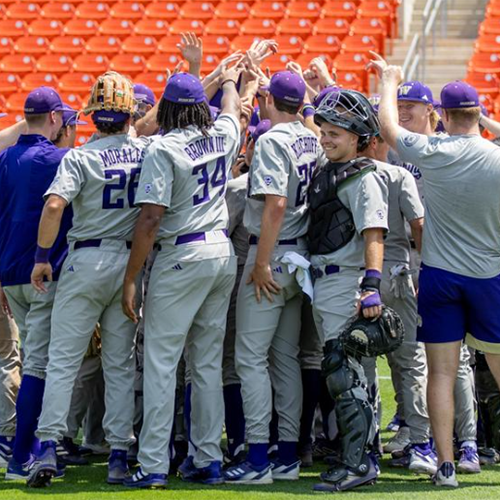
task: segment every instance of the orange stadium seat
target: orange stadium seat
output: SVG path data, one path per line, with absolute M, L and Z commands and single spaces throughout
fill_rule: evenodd
M 108 59 L 102 55 L 98 54 L 82 54 L 74 58 L 73 63 L 73 70 L 77 72 L 81 72 L 88 73 L 95 75 L 100 75 L 108 69 L 109 63 Z
M 0 73 L 0 95 L 7 96 L 18 91 L 20 89 L 21 83 L 20 79 L 18 75 L 13 73 Z
M 112 55 L 117 54 L 121 52 L 121 41 L 119 38 L 112 36 L 102 36 L 98 35 L 90 38 L 87 42 L 85 46 L 86 51 L 91 54 L 99 54 Z
M 64 34 L 70 36 L 76 36 L 84 38 L 89 38 L 97 34 L 99 26 L 95 20 L 83 19 L 73 19 L 66 22 L 63 29 Z
M 230 43 L 227 37 L 219 35 L 207 35 L 203 37 L 203 43 L 204 51 L 207 53 L 219 55 L 223 55 L 227 54 L 230 50 Z
M 282 19 L 285 15 L 286 9 L 286 4 L 283 2 L 275 2 L 261 1 L 257 1 L 252 5 L 251 10 L 251 15 L 255 18 L 271 19 L 278 20 Z
M 166 83 L 166 76 L 165 72 L 161 72 L 157 73 L 148 72 L 146 73 L 141 73 L 135 77 L 135 82 L 143 84 L 148 86 L 157 96 L 163 93 Z
M 205 27 L 205 34 L 212 35 L 218 35 L 225 36 L 229 38 L 233 38 L 239 34 L 240 30 L 240 25 L 238 21 L 229 19 L 213 19 L 207 23 Z
M 36 72 L 38 73 L 30 73 L 23 77 L 21 84 L 21 90 L 29 92 L 35 88 L 42 86 L 48 86 L 53 88 L 57 88 L 58 78 L 53 74 Z
M 218 4 L 214 14 L 220 19 L 232 19 L 240 21 L 246 19 L 250 16 L 250 4 L 246 2 L 236 1 L 231 1 L 227 2 L 223 2 Z
M 63 92 L 77 94 L 81 96 L 86 96 L 89 92 L 91 87 L 95 81 L 95 77 L 91 74 L 78 72 L 74 72 L 72 73 L 68 73 L 61 76 L 58 83 L 59 90 Z
M 368 35 L 374 37 L 379 45 L 379 49 L 382 55 L 385 53 L 385 41 L 387 34 L 386 27 L 383 22 L 378 19 L 373 18 L 369 19 L 367 18 L 365 19 L 357 19 L 352 23 L 351 28 L 351 33 L 358 35 Z
M 186 2 L 181 6 L 180 11 L 180 18 L 208 21 L 214 17 L 214 12 L 215 8 L 213 3 L 205 2 Z
M 236 37 L 231 41 L 231 50 L 234 51 L 240 50 L 244 51 L 248 50 L 255 40 L 256 41 L 264 39 L 262 36 L 254 35 L 240 35 Z
M 482 34 L 477 38 L 475 45 L 475 50 L 481 52 L 500 52 L 500 35 L 494 34 Z
M 113 57 L 110 62 L 110 69 L 126 75 L 130 75 L 133 79 L 136 74 L 143 72 L 146 67 L 145 59 L 141 56 L 136 54 L 120 54 Z
M 15 51 L 20 54 L 27 54 L 31 55 L 42 54 L 49 52 L 50 48 L 50 42 L 46 38 L 40 37 L 28 36 L 17 38 L 14 47 Z
M 480 34 L 500 34 L 500 22 L 495 18 L 487 18 L 480 24 L 479 31 Z
M 0 62 L 0 70 L 4 72 L 15 73 L 29 73 L 35 71 L 35 60 L 29 55 L 14 54 L 3 56 Z
M 356 16 L 357 8 L 356 3 L 349 1 L 344 1 L 340 2 L 335 0 L 325 2 L 322 9 L 321 14 L 323 18 L 342 18 L 347 20 L 350 22 L 354 20 Z
M 344 54 L 340 54 L 335 58 L 333 63 L 338 73 L 347 72 L 358 75 L 366 90 L 368 87 L 368 74 L 366 70 L 366 66 L 369 60 L 364 53 L 346 53 Z
M 90 20 L 104 20 L 110 16 L 109 7 L 107 4 L 100 2 L 84 2 L 79 4 L 77 8 L 75 13 L 76 17 L 83 19 Z
M 312 24 L 309 19 L 301 18 L 285 18 L 280 21 L 278 25 L 278 33 L 282 35 L 288 34 L 293 35 L 308 36 L 312 31 Z
M 134 29 L 134 25 L 130 20 L 110 18 L 105 20 L 100 23 L 99 28 L 99 33 L 102 35 L 113 35 L 119 37 L 126 37 L 132 34 Z
M 487 94 L 494 98 L 499 94 L 500 88 L 500 81 L 497 75 L 493 73 L 469 73 L 464 80 L 477 89 L 478 92 L 482 94 Z
M 50 45 L 51 52 L 56 53 L 64 53 L 73 55 L 82 53 L 85 49 L 85 43 L 83 39 L 79 37 L 73 36 L 61 36 L 53 39 Z
M 13 19 L 0 19 L 0 33 L 4 36 L 11 38 L 15 38 L 17 37 L 24 36 L 28 33 L 27 29 L 27 25 L 25 21 Z
M 365 0 L 360 4 L 358 11 L 358 17 L 363 18 L 376 18 L 382 21 L 385 25 L 389 37 L 394 38 L 397 34 L 397 23 L 395 23 L 395 14 L 392 5 L 382 0 Z
M 474 53 L 469 62 L 468 72 L 487 73 L 500 74 L 500 52 L 495 53 Z
M 123 40 L 122 47 L 123 52 L 126 53 L 140 54 L 142 55 L 155 53 L 157 49 L 157 44 L 156 39 L 150 36 L 137 35 L 133 35 Z
M 201 70 L 205 73 L 209 73 L 213 71 L 218 65 L 220 61 L 220 60 L 216 55 L 208 54 L 204 54 L 203 57 L 201 66 Z
M 179 5 L 171 1 L 166 2 L 156 2 L 148 4 L 146 8 L 145 13 L 146 17 L 151 19 L 174 20 L 179 18 Z
M 39 19 L 31 22 L 28 27 L 28 34 L 34 36 L 38 36 L 45 37 L 49 39 L 52 39 L 62 34 L 63 26 L 61 22 L 56 20 L 49 21 L 49 22 L 45 19 Z
M 350 28 L 350 23 L 345 19 L 336 19 L 334 20 L 326 18 L 317 20 L 314 26 L 313 30 L 313 34 L 318 35 L 334 35 L 341 39 L 342 39 L 349 34 Z
M 373 51 L 377 52 L 381 49 L 378 43 L 372 36 L 366 35 L 358 35 L 354 34 L 348 36 L 344 38 L 341 47 L 344 52 L 366 52 Z
M 178 63 L 182 61 L 180 54 L 169 54 L 166 58 L 164 54 L 156 54 L 148 58 L 146 62 L 146 66 L 148 71 L 155 72 L 163 72 L 167 69 L 173 70 Z
M 12 113 L 0 119 L 0 129 L 2 130 L 14 125 L 23 119 L 24 119 L 23 113 Z M 0 107 L 5 111 L 6 111 L 5 106 Z M 0 106 L 1 104 L 1 98 L 0 100 Z
M 47 19 L 60 20 L 64 20 L 73 19 L 75 12 L 75 7 L 69 3 L 64 3 L 50 2 L 43 5 L 41 9 L 41 17 Z
M 199 36 L 203 34 L 204 27 L 204 23 L 201 21 L 186 19 L 176 19 L 170 24 L 169 29 L 170 33 L 175 35 L 179 35 L 186 32 L 192 32 Z
M 337 74 L 337 85 L 341 87 L 347 88 L 358 91 L 363 92 L 367 90 L 364 85 L 363 81 L 358 74 L 351 72 L 342 72 Z
M 22 113 L 24 110 L 24 104 L 29 93 L 30 92 L 22 91 L 13 94 L 7 98 L 6 103 L 6 108 L 7 112 L 16 113 Z
M 123 2 L 119 2 L 112 5 L 111 9 L 110 14 L 112 18 L 121 19 L 131 20 L 142 19 L 144 16 L 144 8 L 142 4 L 135 2 L 131 3 Z
M 273 38 L 278 44 L 279 49 L 279 53 L 296 56 L 302 53 L 304 42 L 302 38 L 298 36 L 294 35 L 279 35 Z
M 64 102 L 68 104 L 75 109 L 79 110 L 82 108 L 83 100 L 80 96 L 74 93 L 59 92 L 60 96 L 63 101 Z
M 241 24 L 240 29 L 241 34 L 246 35 L 256 35 L 264 37 L 270 37 L 276 34 L 276 24 L 274 20 L 266 18 L 252 18 L 248 19 Z
M 8 6 L 6 10 L 5 17 L 16 20 L 31 20 L 36 19 L 40 17 L 40 8 L 38 4 L 32 3 L 15 3 Z
M 169 32 L 168 27 L 169 25 L 167 21 L 159 19 L 143 19 L 135 23 L 133 31 L 135 35 L 141 35 L 152 36 L 156 38 L 157 40 L 164 36 Z
M 293 57 L 285 54 L 278 53 L 271 56 L 263 62 L 263 67 L 268 67 L 271 72 L 275 72 L 280 71 L 285 69 L 288 62 L 293 61 Z
M 322 53 L 318 52 L 305 52 L 298 57 L 294 60 L 304 69 L 308 68 L 312 60 L 317 57 L 321 57 L 330 70 L 332 66 L 332 61 L 331 57 Z
M 287 4 L 286 17 L 295 18 L 305 18 L 315 20 L 319 18 L 321 14 L 321 8 L 319 3 L 311 1 L 299 1 L 295 2 L 291 2 Z
M 340 51 L 341 43 L 338 37 L 333 35 L 311 35 L 306 39 L 304 49 L 310 52 L 317 52 L 332 55 L 336 54 Z
M 158 52 L 170 54 L 179 54 L 179 49 L 176 47 L 180 40 L 177 35 L 168 35 L 163 37 L 159 40 L 157 48 Z
M 81 0 L 53 0 L 54 2 L 63 3 L 67 3 L 71 4 L 75 6 L 83 1 Z
M 3 37 L 1 38 L 0 39 L 0 57 L 6 55 L 10 54 L 14 52 L 14 44 L 13 40 L 7 37 Z
M 36 67 L 37 71 L 42 72 L 49 72 L 59 74 L 63 74 L 71 71 L 72 67 L 72 59 L 64 53 L 56 53 L 52 54 L 49 54 L 39 57 L 36 62 Z

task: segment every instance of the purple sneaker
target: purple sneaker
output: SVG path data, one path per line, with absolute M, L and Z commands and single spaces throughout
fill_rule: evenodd
M 409 470 L 417 474 L 435 475 L 437 472 L 437 456 L 429 443 L 425 443 L 421 444 L 411 444 Z
M 467 474 L 473 474 L 480 473 L 481 471 L 479 456 L 476 448 L 471 446 L 463 446 L 460 450 L 460 456 L 457 468 L 457 472 Z

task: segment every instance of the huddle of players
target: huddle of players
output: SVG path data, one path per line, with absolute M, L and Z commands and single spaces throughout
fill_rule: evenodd
M 50 143 L 60 128 L 61 102 L 54 90 L 41 88 L 29 95 L 25 108 L 29 132 L 2 156 L 1 183 L 13 187 L 12 199 L 1 199 L 5 206 L 25 207 L 15 192 L 14 159 L 43 152 L 44 170 L 52 153 L 54 160 L 43 179 L 31 186 L 30 199 L 36 199 L 41 216 L 36 250 L 31 246 L 22 277 L 10 282 L 2 252 L 2 284 L 24 340 L 25 362 L 18 402 L 18 418 L 14 454 L 8 469 L 36 488 L 63 474 L 57 464 L 56 444 L 64 435 L 73 385 L 96 323 L 100 323 L 107 408 L 103 425 L 111 451 L 107 482 L 134 487 L 165 487 L 169 465 L 177 365 L 184 353 L 190 380 L 189 455 L 179 468 L 183 480 L 204 483 L 267 484 L 275 480 L 297 480 L 300 472 L 299 443 L 303 399 L 299 353 L 304 340 L 318 353 L 324 343 L 323 375 L 334 406 L 341 445 L 340 455 L 315 490 L 336 491 L 374 482 L 380 472 L 372 449 L 377 429 L 374 359 L 358 360 L 345 355 L 337 338 L 357 309 L 367 318 L 379 316 L 383 301 L 399 311 L 405 323 L 406 341 L 391 358 L 391 367 L 399 373 L 403 408 L 412 441 L 406 452 L 411 470 L 432 474 L 437 472 L 436 456 L 429 443 L 429 425 L 425 401 L 425 362 L 421 345 L 416 342 L 416 300 L 410 269 L 410 243 L 404 224 L 409 222 L 416 249 L 420 250 L 423 210 L 414 180 L 406 169 L 386 164 L 389 148 L 380 136 L 377 116 L 367 99 L 358 93 L 327 86 L 313 102 L 310 89 L 295 67 L 274 75 L 259 98 L 263 119 L 247 143 L 248 176 L 227 181 L 241 147 L 241 108 L 236 84 L 242 72 L 247 75 L 246 87 L 258 88 L 252 64 L 224 67 L 217 80 L 222 92 L 219 117 L 214 121 L 200 80 L 182 72 L 169 79 L 160 103 L 151 111 L 163 135 L 137 138 L 128 134 L 132 110 L 92 109 L 99 137 L 79 149 L 57 152 Z M 151 250 L 157 250 L 144 307 L 144 419 L 139 441 L 139 471 L 129 475 L 126 450 L 133 444 L 134 340 L 141 295 L 139 275 Z M 232 403 L 242 402 L 248 455 L 222 472 L 221 434 L 224 417 L 222 381 L 223 355 L 235 373 Z M 224 199 L 227 187 L 238 183 L 231 192 L 248 190 L 242 221 L 228 231 L 228 213 Z M 245 264 L 239 267 L 229 238 L 242 224 L 249 235 Z M 234 337 L 228 342 L 225 322 L 237 273 L 239 278 Z M 399 100 L 425 104 L 426 120 L 431 114 L 416 82 L 401 86 Z M 34 328 L 39 332 L 43 322 L 45 346 L 33 346 L 46 357 L 30 370 Z M 476 460 L 475 429 L 462 439 L 464 463 Z M 273 407 L 277 414 L 277 454 L 271 460 L 268 455 Z M 301 329 L 301 316 L 308 313 L 304 294 L 315 296 L 312 305 L 317 333 L 309 322 Z M 101 85 L 115 81 L 128 88 L 121 75 L 108 74 L 98 79 Z M 5 248 L 9 236 L 18 235 L 20 226 L 7 227 L 0 238 Z M 32 158 L 24 164 L 30 176 L 38 173 Z M 36 235 L 38 219 L 22 231 Z M 60 270 L 59 281 L 43 281 Z M 226 406 L 226 427 L 234 408 Z M 465 401 L 473 415 L 473 395 Z M 39 324 L 27 323 L 28 310 Z M 26 399 L 32 404 L 28 411 L 21 406 Z M 43 124 L 29 116 L 43 115 Z M 46 311 L 44 317 L 31 311 Z

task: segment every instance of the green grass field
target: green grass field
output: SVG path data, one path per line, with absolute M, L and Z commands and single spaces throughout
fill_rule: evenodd
M 68 468 L 65 479 L 54 481 L 51 487 L 43 490 L 30 490 L 21 482 L 8 482 L 0 481 L 0 500 L 41 500 L 51 498 L 58 500 L 150 500 L 166 499 L 179 500 L 308 500 L 330 494 L 312 493 L 312 488 L 324 466 L 320 464 L 313 469 L 308 469 L 301 476 L 301 480 L 295 483 L 279 483 L 261 487 L 225 485 L 214 487 L 202 487 L 184 483 L 176 478 L 170 478 L 168 489 L 164 490 L 142 491 L 129 490 L 122 487 L 112 487 L 105 484 L 106 472 L 105 457 L 99 457 L 89 467 Z M 500 499 L 500 466 L 484 468 L 482 474 L 469 476 L 460 476 L 460 488 L 456 490 L 435 489 L 427 478 L 388 468 L 385 459 L 382 463 L 382 473 L 376 485 L 362 488 L 348 493 L 339 493 L 345 500 L 387 499 L 410 500 L 443 499 L 465 499 L 469 500 Z M 384 406 L 384 425 L 392 416 L 394 409 L 393 393 L 386 363 L 380 362 L 381 388 Z M 385 434 L 386 439 L 390 436 Z

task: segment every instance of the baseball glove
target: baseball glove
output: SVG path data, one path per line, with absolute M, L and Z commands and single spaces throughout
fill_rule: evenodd
M 370 357 L 380 356 L 391 352 L 397 349 L 402 343 L 404 339 L 404 325 L 399 315 L 392 309 L 383 305 L 382 314 L 378 319 L 372 320 L 357 316 L 351 319 L 340 336 L 341 344 L 346 355 L 352 356 L 358 358 L 363 356 Z
M 87 104 L 83 111 L 84 115 L 103 110 L 127 113 L 133 115 L 136 104 L 132 82 L 117 72 L 109 71 L 98 77 L 91 90 L 91 94 Z

